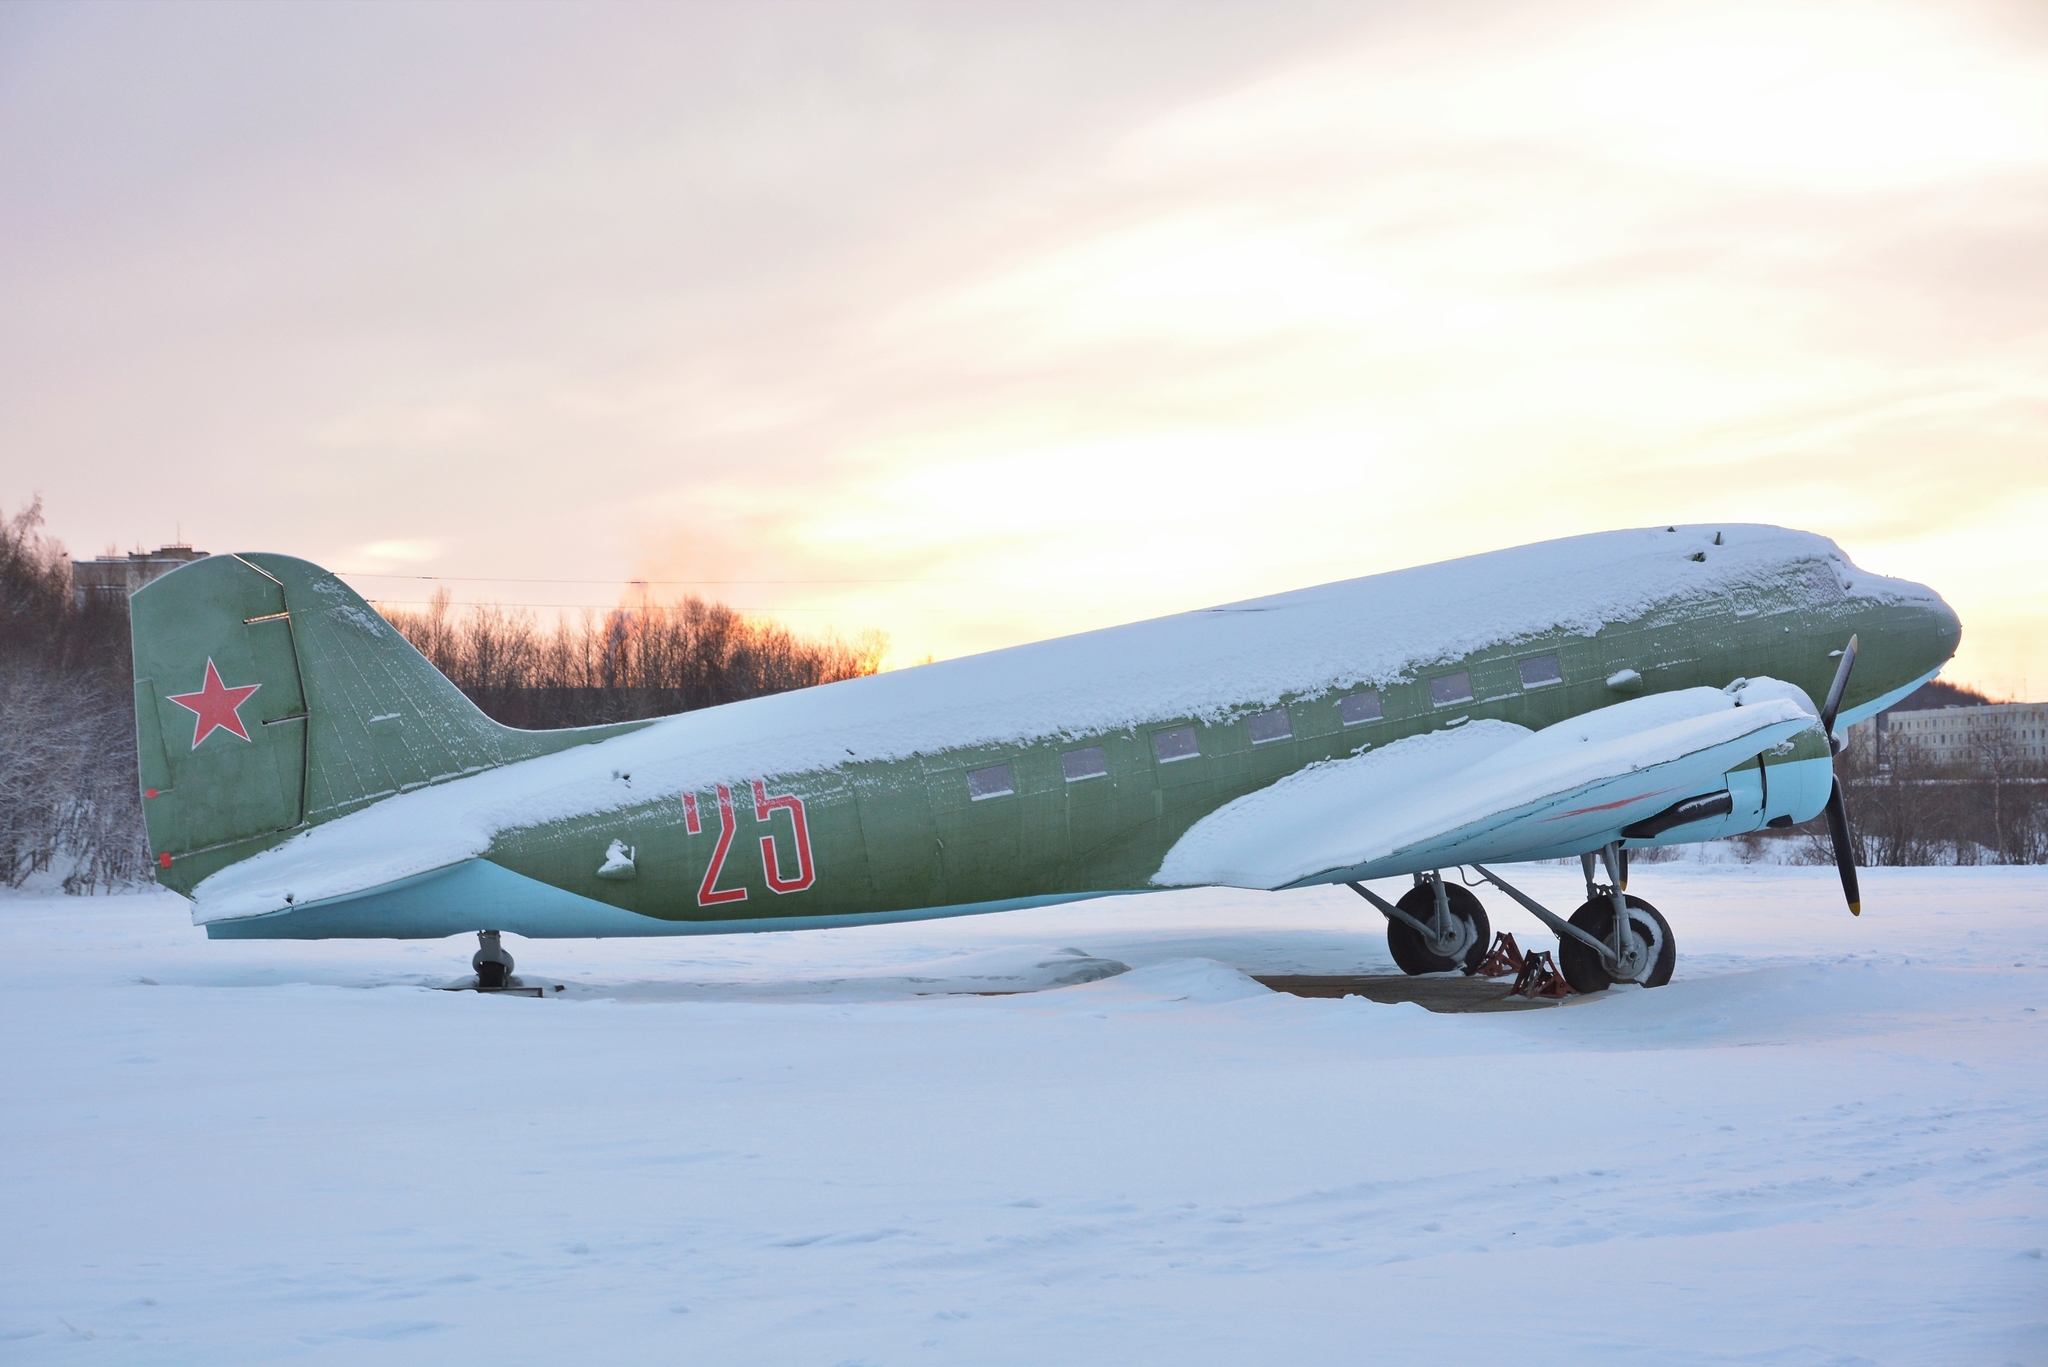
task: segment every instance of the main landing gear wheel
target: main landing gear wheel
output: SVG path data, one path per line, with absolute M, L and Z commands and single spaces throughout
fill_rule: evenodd
M 1443 954 L 1431 948 L 1426 938 L 1398 919 L 1388 918 L 1387 933 L 1389 950 L 1398 967 L 1408 976 L 1459 970 L 1469 975 L 1477 970 L 1491 945 L 1490 923 L 1482 904 L 1469 890 L 1454 883 L 1444 883 L 1455 934 L 1454 939 Z M 1400 909 L 1424 924 L 1432 923 L 1436 911 L 1434 891 L 1427 882 L 1412 889 L 1395 903 Z
M 1645 987 L 1657 987 L 1669 983 L 1675 964 L 1675 943 L 1668 922 L 1654 906 L 1634 895 L 1626 895 L 1629 928 L 1644 947 L 1645 972 L 1633 980 Z M 1606 959 L 1572 936 L 1560 936 L 1558 960 L 1560 970 L 1575 992 L 1594 993 L 1628 979 L 1618 976 Z M 1603 892 L 1589 899 L 1569 917 L 1570 923 L 1606 944 L 1611 944 L 1615 912 L 1611 895 Z

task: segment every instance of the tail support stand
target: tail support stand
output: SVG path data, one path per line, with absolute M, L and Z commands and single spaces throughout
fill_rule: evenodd
M 471 960 L 476 976 L 476 992 L 538 997 L 546 996 L 544 987 L 525 985 L 512 976 L 515 961 L 502 944 L 500 931 L 494 930 L 478 930 L 479 947 Z M 554 990 L 559 993 L 565 989 L 559 985 Z
M 481 991 L 500 991 L 512 986 L 513 958 L 502 946 L 500 932 L 496 930 L 479 930 L 479 947 L 472 959 L 472 965 L 477 977 L 477 988 Z

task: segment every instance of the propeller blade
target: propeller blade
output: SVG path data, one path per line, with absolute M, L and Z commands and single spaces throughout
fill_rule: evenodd
M 1845 895 L 1852 914 L 1860 916 L 1860 891 L 1841 782 L 1835 778 L 1826 807 L 1826 812 L 1835 859 Z
M 1853 633 L 1846 647 L 1842 652 L 1840 662 L 1822 708 L 1821 719 L 1824 730 L 1832 741 L 1835 722 L 1857 654 L 1858 638 Z

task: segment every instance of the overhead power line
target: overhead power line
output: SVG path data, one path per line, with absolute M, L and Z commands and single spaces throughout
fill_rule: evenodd
M 862 579 L 761 579 L 753 580 L 616 578 L 606 579 L 564 579 L 391 574 L 338 570 L 331 572 L 339 576 L 439 582 L 599 585 L 718 586 L 758 586 L 884 584 L 928 584 L 967 582 L 995 582 L 986 579 L 974 580 L 959 575 L 944 578 Z
M 843 605 L 749 605 L 722 604 L 736 612 L 857 612 L 904 614 L 947 613 L 985 615 L 996 610 L 984 605 L 954 608 L 938 607 L 874 607 L 857 604 Z M 595 611 L 630 611 L 634 609 L 605 604 L 517 602 L 494 600 L 488 602 L 452 601 L 447 604 L 450 608 L 488 607 L 513 608 L 589 609 Z M 1033 604 L 1028 607 L 1010 610 L 1024 613 L 1100 613 L 1102 608 L 1052 607 Z M 434 600 L 404 600 L 376 597 L 369 600 L 373 603 L 396 607 L 434 607 Z M 656 609 L 668 606 L 655 604 Z
M 346 578 L 372 578 L 388 580 L 457 583 L 691 587 L 901 585 L 1015 582 L 1018 576 L 980 576 L 952 575 L 933 577 L 728 579 L 659 579 L 625 576 L 610 578 L 557 578 L 502 576 L 459 576 L 342 570 L 334 570 L 334 574 Z M 1356 565 L 1350 558 L 1295 562 L 1267 567 L 1268 571 Z M 1027 577 L 1033 581 L 1066 576 L 1035 573 Z M 1069 575 L 1100 577 L 1096 571 L 1068 571 Z

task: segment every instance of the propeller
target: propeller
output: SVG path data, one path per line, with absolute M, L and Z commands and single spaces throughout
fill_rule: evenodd
M 1836 863 L 1851 914 L 1860 916 L 1860 892 L 1841 781 L 1835 776 L 1825 809 Z M 1840 662 L 1822 708 L 1821 723 L 1830 743 L 1831 755 L 1839 755 L 1844 746 L 1834 729 L 1836 717 L 1857 655 L 1858 638 L 1853 634 L 1841 655 Z

